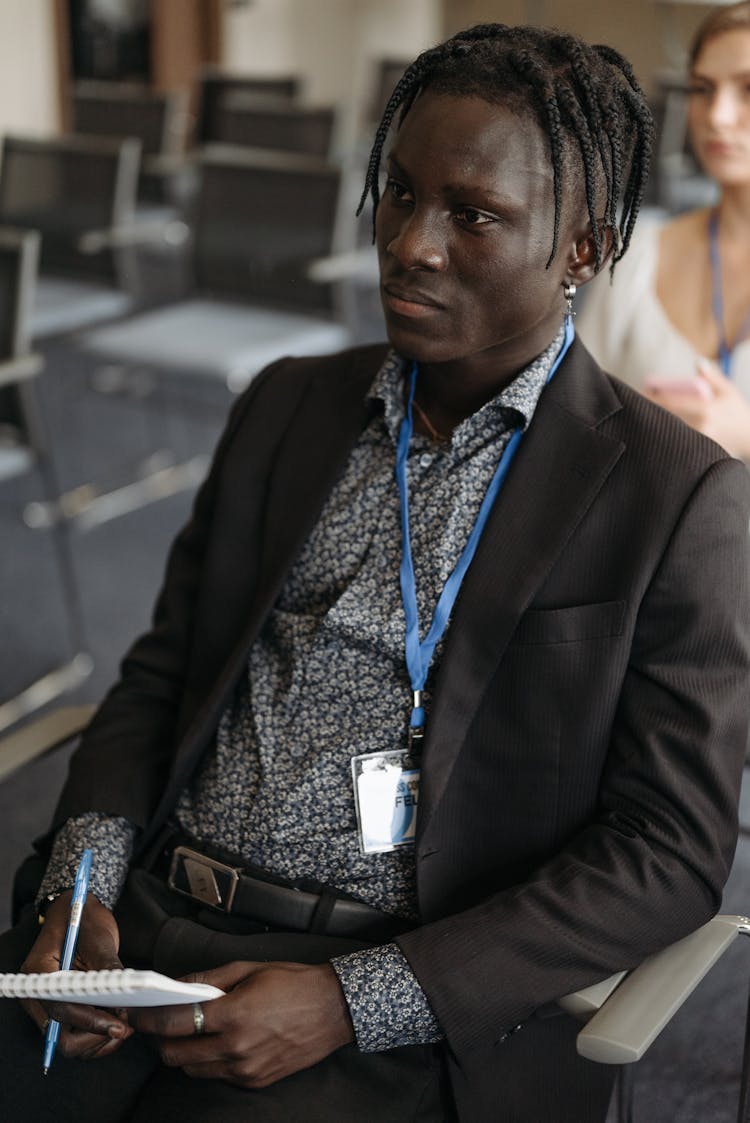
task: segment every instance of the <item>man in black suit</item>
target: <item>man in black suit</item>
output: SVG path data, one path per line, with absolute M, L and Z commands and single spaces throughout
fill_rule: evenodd
M 4 940 L 4 963 L 55 970 L 67 917 L 71 875 L 83 844 L 95 850 L 94 874 L 79 941 L 79 966 L 149 965 L 173 973 L 193 971 L 228 993 L 210 1004 L 124 1014 L 74 1006 L 30 1007 L 31 1021 L 16 1015 L 5 1034 L 27 1104 L 39 1027 L 51 1011 L 63 1024 L 55 1070 L 55 1118 L 203 1119 L 464 1120 L 474 1123 L 602 1123 L 613 1073 L 575 1055 L 576 1023 L 555 1009 L 555 999 L 637 962 L 705 922 L 717 909 L 736 843 L 736 809 L 748 722 L 747 472 L 719 448 L 601 372 L 574 336 L 571 307 L 576 288 L 625 251 L 640 202 L 652 136 L 647 107 L 626 63 L 611 50 L 536 28 L 477 27 L 420 56 L 396 87 L 377 136 L 366 184 L 375 204 L 383 306 L 391 346 L 274 364 L 236 404 L 190 522 L 174 544 L 152 631 L 137 641 L 76 754 L 55 820 L 55 842 L 38 897 L 46 922 L 29 952 L 31 915 Z M 389 123 L 401 107 L 381 198 L 377 175 Z

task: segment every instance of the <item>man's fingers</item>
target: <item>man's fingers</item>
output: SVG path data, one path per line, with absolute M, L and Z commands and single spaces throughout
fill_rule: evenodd
M 97 1059 L 112 1054 L 120 1048 L 128 1034 L 118 1038 L 97 1036 L 72 1029 L 59 1039 L 67 1056 L 83 1060 Z
M 196 1015 L 193 1004 L 185 1005 L 180 1004 L 172 1006 L 133 1008 L 129 1009 L 129 1022 L 139 1032 L 167 1037 L 181 1038 L 197 1036 Z M 211 1002 L 201 1004 L 203 1015 L 202 1035 L 211 1033 L 209 1010 Z
M 233 961 L 226 964 L 210 970 L 193 973 L 184 977 L 182 981 L 209 984 L 225 991 L 231 990 L 239 983 L 258 971 L 268 967 L 266 963 L 250 961 Z
M 183 1072 L 188 1076 L 195 1079 L 217 1079 L 244 1088 L 260 1088 L 272 1083 L 288 1074 L 288 1070 L 270 1061 L 263 1063 L 258 1062 L 256 1058 L 226 1058 L 218 1056 L 209 1060 L 183 1061 L 179 1062 L 170 1055 L 171 1046 L 177 1043 L 171 1040 L 166 1046 L 166 1051 L 160 1051 L 162 1062 L 171 1067 L 181 1067 Z M 187 1042 L 180 1041 L 181 1048 Z
M 45 1004 L 45 1018 L 54 1018 L 65 1028 L 109 1038 L 122 1039 L 130 1035 L 132 1031 L 128 1025 L 111 1011 L 91 1006 L 71 1003 L 54 1002 Z
M 26 1012 L 42 1033 L 46 1030 L 46 1025 L 49 1019 L 49 1014 L 43 1005 L 38 1000 L 24 999 L 20 1002 Z

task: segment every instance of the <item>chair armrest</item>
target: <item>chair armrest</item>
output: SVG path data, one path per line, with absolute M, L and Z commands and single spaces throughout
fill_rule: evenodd
M 189 227 L 183 221 L 160 218 L 149 221 L 137 221 L 107 228 L 88 230 L 79 237 L 76 244 L 79 251 L 86 255 L 94 255 L 108 249 L 120 249 L 169 241 L 173 244 L 184 242 L 189 234 Z
M 0 738 L 0 779 L 36 758 L 61 746 L 82 732 L 88 724 L 96 708 L 94 704 L 79 705 L 58 707 L 34 720 L 25 724 L 15 731 Z
M 715 918 L 691 934 L 648 958 L 625 978 L 577 1036 L 577 1052 L 591 1061 L 613 1064 L 625 1064 L 639 1060 L 659 1033 L 739 933 L 750 934 L 750 919 L 743 916 L 722 915 Z
M 0 363 L 0 387 L 20 382 L 34 377 L 39 374 L 43 367 L 44 361 L 42 354 L 32 352 Z
M 144 171 L 150 174 L 168 176 L 176 174 L 182 171 L 192 163 L 184 153 L 155 153 L 145 155 L 142 160 L 142 167 Z
M 316 259 L 309 264 L 307 274 L 310 279 L 319 283 L 327 283 L 347 280 L 368 282 L 376 286 L 379 282 L 379 270 L 377 253 L 374 247 L 369 246 Z
M 628 973 L 623 970 L 593 985 L 558 999 L 557 1003 L 565 1012 L 588 1020 L 597 1012 Z

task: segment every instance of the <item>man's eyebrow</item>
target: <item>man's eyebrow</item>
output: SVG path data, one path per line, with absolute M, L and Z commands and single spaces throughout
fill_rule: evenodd
M 386 154 L 386 163 L 392 166 L 393 169 L 397 171 L 405 174 L 405 171 L 399 163 L 398 159 L 394 156 L 392 151 Z
M 512 194 L 505 193 L 491 188 L 485 183 L 458 182 L 445 184 L 443 190 L 446 196 L 456 199 L 464 197 L 467 204 L 471 199 L 480 200 L 475 204 L 479 210 L 483 207 L 498 208 L 513 206 L 516 202 Z M 400 166 L 397 159 L 390 155 L 386 158 L 391 173 L 409 179 L 408 172 Z

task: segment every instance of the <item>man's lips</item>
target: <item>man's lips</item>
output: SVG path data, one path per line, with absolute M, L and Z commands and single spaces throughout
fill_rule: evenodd
M 442 305 L 428 294 L 399 285 L 386 282 L 382 287 L 384 302 L 391 311 L 397 314 L 414 318 L 430 316 L 441 309 Z

